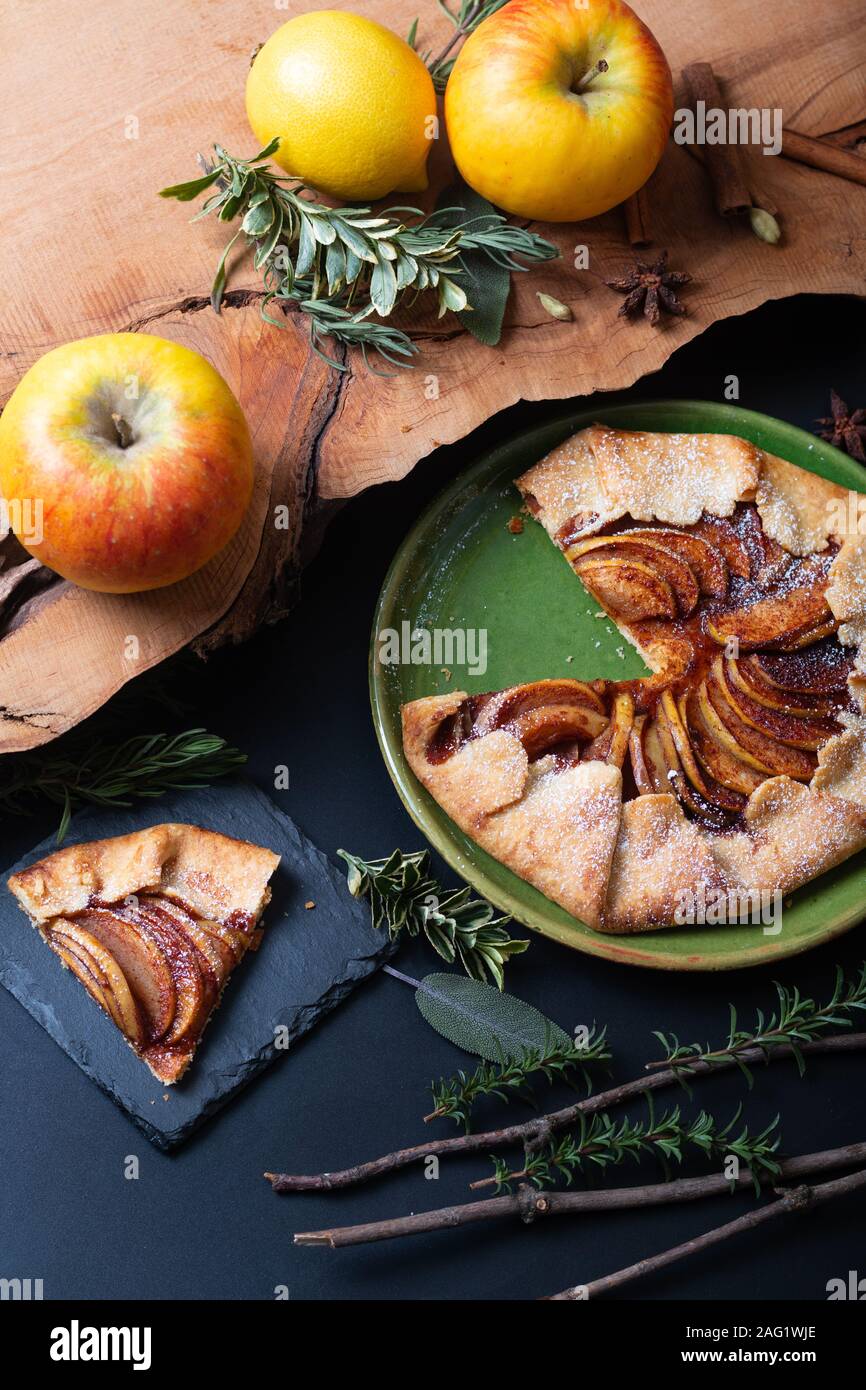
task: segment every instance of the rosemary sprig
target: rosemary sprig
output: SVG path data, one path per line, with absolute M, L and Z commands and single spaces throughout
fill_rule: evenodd
M 418 19 L 414 19 L 407 36 L 407 44 L 418 52 L 430 71 L 436 91 L 443 92 L 456 58 L 450 56 L 457 44 L 462 42 L 481 22 L 500 9 L 507 0 L 460 0 L 456 11 L 452 11 L 442 0 L 437 0 L 439 7 L 454 26 L 454 32 L 441 50 L 435 56 L 431 52 L 421 53 L 417 48 Z
M 780 1166 L 773 1156 L 781 1143 L 778 1115 L 761 1133 L 752 1133 L 745 1124 L 737 1135 L 733 1134 L 742 1117 L 740 1106 L 725 1126 L 704 1110 L 690 1123 L 683 1122 L 678 1106 L 655 1119 L 650 1097 L 649 1115 L 645 1121 L 615 1120 L 606 1112 L 580 1117 L 578 1131 L 547 1138 L 537 1146 L 527 1145 L 523 1169 L 514 1171 L 505 1160 L 493 1155 L 494 1177 L 471 1184 L 476 1188 L 494 1184 L 498 1192 L 511 1192 L 513 1181 L 527 1181 L 537 1188 L 554 1186 L 560 1177 L 570 1187 L 576 1173 L 592 1165 L 605 1171 L 610 1166 L 651 1154 L 661 1159 L 667 1175 L 670 1163 L 682 1163 L 684 1145 L 694 1146 L 707 1158 L 734 1155 L 752 1174 L 756 1192 L 760 1196 L 760 1176 L 777 1176 Z
M 788 988 L 776 982 L 778 1006 L 766 1019 L 762 1010 L 757 1011 L 755 1027 L 746 1030 L 738 1028 L 737 1009 L 730 1004 L 730 1026 L 727 1040 L 722 1047 L 711 1049 L 709 1044 L 681 1044 L 676 1035 L 654 1032 L 665 1051 L 665 1057 L 648 1064 L 648 1069 L 665 1066 L 685 1074 L 700 1063 L 709 1066 L 734 1063 L 744 1075 L 750 1087 L 753 1082 L 752 1072 L 741 1054 L 757 1049 L 766 1058 L 773 1049 L 786 1047 L 794 1058 L 801 1076 L 805 1073 L 805 1059 L 800 1045 L 813 1041 L 832 1028 L 848 1028 L 852 1026 L 851 1012 L 866 1009 L 866 961 L 853 979 L 847 982 L 841 967 L 837 967 L 833 993 L 824 1005 L 802 995 L 796 987 Z
M 500 1063 L 483 1062 L 469 1075 L 461 1070 L 454 1077 L 441 1079 L 431 1087 L 434 1109 L 426 1119 L 443 1117 L 452 1118 L 469 1133 L 472 1108 L 480 1097 L 492 1096 L 507 1104 L 514 1094 L 532 1099 L 530 1077 L 541 1076 L 551 1084 L 556 1080 L 569 1080 L 576 1074 L 582 1078 L 588 1094 L 592 1090 L 591 1064 L 609 1062 L 612 1055 L 607 1045 L 605 1028 L 597 1033 L 594 1028 L 584 1044 L 570 1043 L 567 1047 L 553 1043 L 546 1048 L 526 1049 L 520 1057 L 509 1058 Z
M 278 137 L 249 160 L 234 158 L 218 143 L 202 177 L 161 190 L 160 196 L 186 202 L 213 188 L 196 220 L 214 212 L 223 223 L 241 219 L 240 227 L 222 252 L 211 291 L 212 307 L 219 312 L 226 284 L 228 255 L 241 236 L 254 251 L 253 264 L 263 275 L 262 315 L 268 322 L 282 326 L 269 309 L 294 307 L 308 318 L 312 348 L 334 368 L 345 371 L 345 365 L 326 354 L 321 345 L 326 338 L 346 347 L 359 346 L 366 364 L 371 350 L 393 365 L 404 366 L 417 349 L 405 331 L 370 318 L 388 319 L 400 303 L 411 304 L 425 290 L 437 294 L 439 314 L 471 308 L 460 278 L 467 274 L 460 257 L 467 251 L 479 251 L 510 271 L 527 269 L 515 257 L 534 263 L 560 255 L 557 248 L 532 232 L 508 223 L 494 211 L 454 224 L 455 208 L 442 208 L 427 216 L 412 207 L 393 207 L 376 216 L 369 207 L 331 207 L 307 198 L 303 183 L 263 164 L 279 147 Z
M 713 1062 L 705 1061 L 703 1055 L 687 1059 L 683 1065 L 653 1064 L 637 1076 L 541 1116 L 484 1131 L 438 1138 L 428 1135 L 422 1143 L 389 1152 L 345 1168 L 313 1174 L 268 1173 L 275 1192 L 329 1191 L 352 1186 L 437 1156 L 451 1158 L 520 1145 L 526 1147 L 578 1125 L 587 1116 L 599 1114 L 683 1082 L 683 1070 L 692 1069 L 696 1080 L 717 1070 L 729 1070 L 740 1063 L 780 1062 L 793 1055 L 790 1043 L 766 1048 L 706 1055 L 717 1057 Z M 798 1045 L 803 1054 L 837 1056 L 866 1051 L 866 1032 L 841 1032 L 813 1038 Z M 843 994 L 853 1008 L 861 989 L 857 980 Z M 856 1162 L 865 1156 L 858 1146 Z M 840 1019 L 845 1028 L 848 1020 Z
M 530 941 L 511 939 L 506 929 L 510 916 L 495 917 L 493 908 L 487 901 L 470 898 L 469 887 L 444 893 L 429 871 L 429 852 L 421 851 L 404 854 L 397 849 L 388 858 L 366 861 L 341 849 L 337 853 L 348 864 L 347 881 L 352 896 L 369 898 L 373 927 L 387 930 L 393 940 L 403 929 L 411 938 L 423 933 L 441 958 L 451 965 L 458 960 L 469 977 L 485 982 L 488 973 L 500 990 L 504 987 L 504 968 L 509 957 L 526 951 Z
M 31 813 L 32 803 L 42 798 L 63 808 L 56 843 L 64 841 L 73 811 L 84 803 L 117 807 L 130 807 L 133 798 L 158 798 L 170 790 L 200 788 L 237 770 L 246 760 L 246 755 L 227 744 L 225 740 L 198 727 L 175 735 L 159 734 L 137 736 L 116 744 L 96 738 L 80 749 L 73 745 L 58 753 L 27 755 L 17 761 L 13 774 L 0 783 L 0 808 L 16 814 Z

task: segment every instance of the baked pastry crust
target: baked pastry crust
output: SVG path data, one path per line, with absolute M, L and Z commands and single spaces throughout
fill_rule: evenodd
M 565 442 L 516 481 L 529 510 L 573 563 L 589 563 L 587 586 L 598 596 L 590 578 L 617 585 L 616 563 L 627 567 L 632 600 L 671 604 L 669 612 L 650 621 L 629 620 L 599 600 L 656 674 L 643 683 L 644 692 L 680 681 L 682 693 L 666 705 L 660 731 L 675 740 L 673 785 L 640 787 L 624 799 L 621 751 L 613 757 L 611 730 L 594 739 L 568 711 L 575 702 L 592 712 L 594 695 L 582 682 L 541 682 L 492 696 L 472 697 L 460 691 L 413 702 L 403 708 L 405 753 L 416 776 L 457 824 L 483 848 L 595 930 L 618 933 L 671 927 L 685 895 L 787 893 L 830 869 L 866 845 L 866 718 L 855 711 L 866 711 L 866 537 L 845 535 L 837 520 L 846 515 L 848 491 L 734 436 L 650 434 L 592 426 Z M 771 625 L 787 604 L 802 604 L 803 630 L 768 629 L 770 652 L 813 651 L 819 667 L 827 641 L 848 646 L 847 709 L 832 709 L 820 695 L 781 693 L 779 705 L 756 707 L 748 683 L 735 695 L 760 717 L 742 733 L 746 748 L 732 764 L 743 780 L 730 793 L 695 762 L 695 785 L 709 781 L 716 795 L 712 806 L 689 789 L 685 771 L 695 759 L 681 739 L 689 698 L 685 677 L 690 668 L 706 670 L 713 699 L 741 669 L 723 665 L 724 631 L 714 634 L 716 658 L 694 645 L 699 614 L 679 566 L 688 537 L 669 545 L 660 572 L 647 572 L 645 547 L 665 541 L 649 527 L 690 528 L 723 552 L 727 536 L 714 534 L 727 517 L 759 552 L 765 593 L 750 589 L 742 610 Z M 540 718 L 531 692 L 542 685 L 557 686 L 559 730 L 550 711 L 549 751 L 533 742 Z M 766 763 L 764 727 L 783 729 L 782 768 Z M 722 726 L 711 701 L 701 707 L 723 737 L 742 724 L 721 701 Z M 490 710 L 522 711 L 497 725 Z M 741 627 L 745 652 L 763 650 Z M 712 589 L 712 574 L 696 574 Z
M 267 849 L 189 824 L 167 823 L 122 836 L 79 844 L 59 850 L 10 877 L 9 887 L 38 930 L 117 1023 L 129 1043 L 160 1081 L 170 1085 L 185 1073 L 231 973 L 248 949 L 257 949 L 261 934 L 257 924 L 271 896 L 268 884 L 280 857 Z

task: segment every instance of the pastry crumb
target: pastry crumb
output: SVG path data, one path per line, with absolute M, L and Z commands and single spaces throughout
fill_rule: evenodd
M 448 668 L 441 668 L 441 673 L 444 677 L 446 681 L 451 681 L 453 672 Z
M 524 524 L 523 519 L 519 514 L 515 514 L 510 519 L 507 525 L 509 532 L 514 535 L 518 535 L 522 533 L 524 529 Z
M 310 910 L 315 908 L 316 904 L 313 900 L 309 900 L 305 902 L 304 906 L 306 910 Z

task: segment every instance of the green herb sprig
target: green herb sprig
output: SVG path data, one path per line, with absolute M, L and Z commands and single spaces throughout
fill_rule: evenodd
M 114 744 L 99 738 L 90 741 L 85 747 L 70 746 L 62 753 L 26 755 L 15 763 L 13 773 L 0 783 L 0 809 L 19 814 L 29 813 L 41 798 L 63 807 L 56 842 L 65 840 L 73 810 L 86 803 L 107 807 L 129 807 L 135 798 L 154 799 L 173 789 L 196 789 L 234 772 L 246 761 L 246 755 L 219 737 L 197 727 L 175 735 L 164 734 L 142 735 Z
M 460 43 L 486 19 L 500 9 L 507 0 L 460 0 L 456 10 L 452 10 L 441 0 L 437 0 L 439 7 L 454 26 L 454 32 L 441 50 L 434 55 L 429 51 L 422 54 L 417 47 L 418 20 L 414 19 L 407 36 L 407 44 L 418 52 L 430 72 L 437 92 L 443 92 L 457 57 L 451 56 L 455 47 Z
M 355 897 L 369 899 L 373 926 L 387 931 L 393 940 L 404 930 L 411 938 L 423 934 L 443 960 L 452 965 L 457 959 L 470 978 L 484 982 L 488 974 L 501 991 L 504 985 L 504 967 L 509 958 L 526 950 L 530 941 L 511 939 L 506 929 L 510 916 L 495 917 L 493 908 L 487 901 L 471 898 L 469 887 L 444 892 L 429 872 L 429 852 L 421 851 L 404 854 L 396 849 L 389 858 L 366 861 L 341 849 L 337 854 L 348 864 L 347 879 L 349 890 Z
M 652 1153 L 661 1160 L 668 1176 L 670 1163 L 682 1163 L 684 1146 L 691 1145 L 708 1158 L 733 1155 L 752 1172 L 756 1193 L 760 1195 L 760 1175 L 776 1176 L 780 1168 L 773 1156 L 781 1143 L 778 1115 L 762 1132 L 752 1133 L 745 1124 L 738 1134 L 734 1133 L 742 1115 L 740 1106 L 725 1126 L 703 1109 L 692 1122 L 683 1122 L 678 1106 L 656 1119 L 650 1102 L 648 1118 L 643 1121 L 615 1120 L 606 1112 L 580 1118 L 578 1130 L 548 1139 L 536 1147 L 527 1146 L 523 1169 L 512 1170 L 506 1160 L 493 1156 L 494 1176 L 472 1186 L 495 1185 L 497 1192 L 511 1191 L 513 1181 L 527 1181 L 537 1188 L 554 1186 L 560 1178 L 570 1186 L 576 1174 L 591 1165 L 602 1170 Z
M 762 1009 L 757 1012 L 755 1025 L 750 1029 L 739 1029 L 736 1007 L 730 1004 L 730 1025 L 727 1041 L 719 1048 L 710 1048 L 709 1044 L 681 1044 L 675 1034 L 655 1032 L 665 1052 L 664 1058 L 649 1064 L 649 1067 L 670 1067 L 684 1074 L 701 1063 L 709 1066 L 734 1063 L 744 1075 L 750 1087 L 753 1083 L 752 1073 L 742 1054 L 758 1049 L 766 1056 L 781 1046 L 790 1049 L 802 1077 L 805 1071 L 805 1060 L 800 1045 L 815 1040 L 832 1028 L 851 1028 L 851 1014 L 866 1010 L 866 961 L 852 980 L 847 982 L 842 968 L 837 966 L 834 988 L 830 999 L 823 1004 L 801 994 L 796 987 L 788 988 L 776 982 L 778 1005 L 765 1019 Z
M 323 351 L 324 340 L 360 349 L 367 365 L 370 351 L 398 367 L 418 351 L 408 334 L 389 323 L 375 321 L 388 319 L 400 304 L 411 305 L 422 292 L 433 291 L 438 298 L 439 314 L 471 308 L 462 280 L 467 278 L 461 255 L 475 250 L 509 271 L 525 270 L 524 262 L 542 262 L 559 255 L 558 248 L 532 232 L 509 223 L 493 210 L 455 223 L 459 208 L 441 208 L 427 216 L 412 207 L 392 207 L 378 216 L 368 207 L 331 207 L 304 197 L 304 184 L 264 164 L 280 145 L 277 137 L 250 160 L 235 159 L 221 145 L 214 145 L 214 159 L 200 178 L 163 189 L 160 196 L 186 202 L 213 188 L 196 220 L 213 213 L 223 222 L 242 221 L 221 255 L 211 291 L 211 306 L 219 313 L 226 285 L 228 257 L 240 237 L 253 249 L 253 266 L 263 274 L 262 316 L 270 323 L 284 326 L 269 310 L 295 308 L 308 318 L 312 348 L 334 368 L 345 371 L 346 366 Z
M 567 1045 L 554 1042 L 545 1048 L 527 1049 L 518 1057 L 505 1059 L 502 1063 L 482 1062 L 474 1072 L 468 1074 L 461 1070 L 454 1077 L 441 1079 L 431 1087 L 434 1109 L 427 1119 L 443 1117 L 452 1118 L 469 1133 L 473 1106 L 482 1097 L 493 1097 L 505 1103 L 516 1096 L 532 1101 L 531 1078 L 542 1077 L 551 1084 L 559 1079 L 570 1082 L 577 1076 L 581 1078 L 589 1094 L 592 1089 L 591 1065 L 608 1063 L 612 1056 L 607 1043 L 605 1028 L 598 1032 L 593 1028 L 584 1045 L 569 1041 Z

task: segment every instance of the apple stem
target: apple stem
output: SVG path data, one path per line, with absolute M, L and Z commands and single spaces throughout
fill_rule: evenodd
M 117 436 L 117 442 L 122 449 L 126 449 L 133 441 L 134 436 L 130 426 L 123 416 L 116 412 L 112 412 L 111 418 L 115 428 Z
M 595 78 L 609 70 L 609 63 L 602 57 L 584 76 L 575 83 L 573 90 L 578 93 L 588 87 Z

